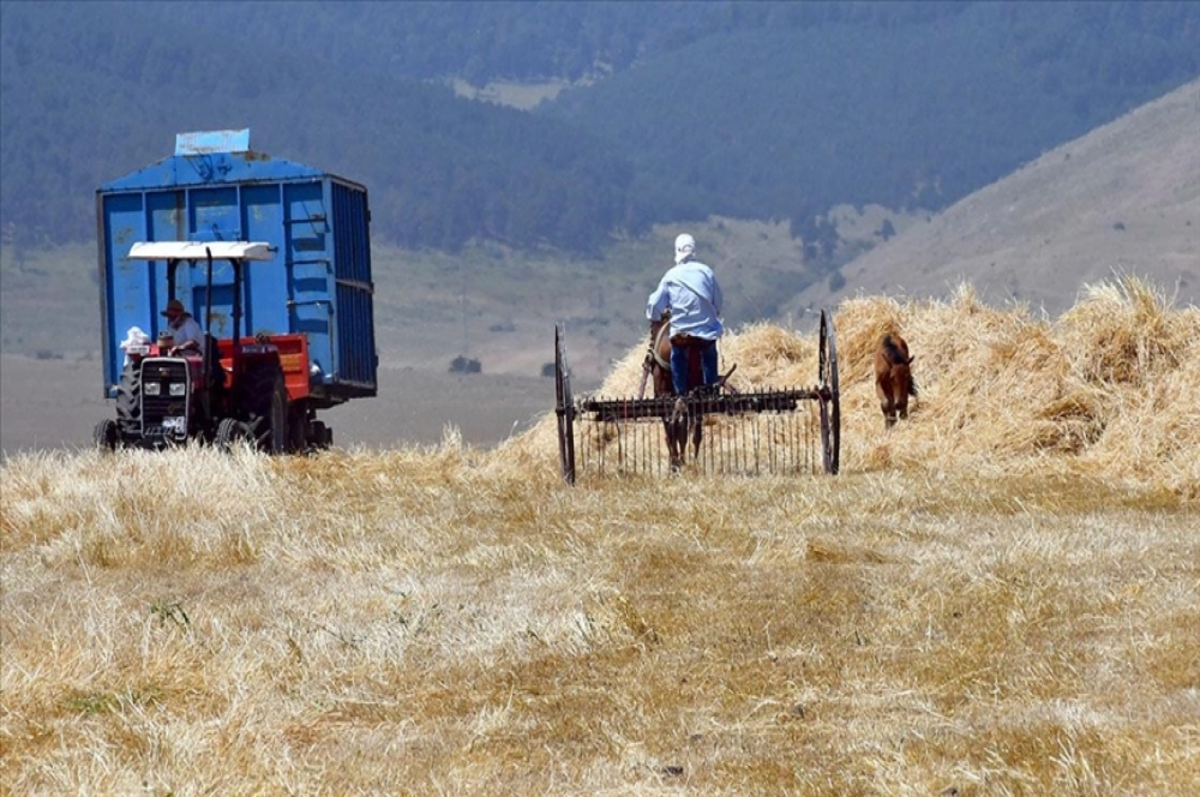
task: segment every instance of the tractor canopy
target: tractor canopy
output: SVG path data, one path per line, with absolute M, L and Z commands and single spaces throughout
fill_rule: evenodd
M 214 260 L 266 261 L 274 258 L 269 244 L 260 242 L 218 241 L 204 243 L 187 241 L 136 242 L 131 248 L 128 257 L 132 260 L 156 260 L 169 261 L 173 260 L 206 261 L 209 256 Z

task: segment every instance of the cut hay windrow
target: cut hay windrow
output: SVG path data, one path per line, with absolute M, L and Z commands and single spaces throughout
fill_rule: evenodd
M 861 297 L 844 301 L 834 312 L 840 371 L 842 473 L 917 466 L 940 471 L 1053 473 L 1078 469 L 1102 477 L 1155 485 L 1191 500 L 1200 494 L 1200 412 L 1200 308 L 1173 308 L 1169 299 L 1135 277 L 1126 278 L 1085 288 L 1076 306 L 1057 320 L 1034 317 L 1027 307 L 994 308 L 982 304 L 969 284 L 960 286 L 949 300 L 901 300 L 889 297 Z M 737 364 L 732 383 L 742 391 L 780 389 L 813 383 L 818 354 L 813 333 L 759 322 L 731 332 L 720 343 L 722 373 Z M 882 334 L 902 331 L 915 358 L 911 369 L 921 394 L 912 401 L 910 419 L 885 432 L 872 385 L 872 356 Z M 554 469 L 556 420 L 550 412 L 530 432 L 499 447 L 492 456 L 500 460 L 520 456 Z M 595 395 L 612 397 L 636 395 L 644 350 L 639 344 L 617 363 Z M 753 437 L 730 442 L 737 458 L 753 459 L 757 443 Z

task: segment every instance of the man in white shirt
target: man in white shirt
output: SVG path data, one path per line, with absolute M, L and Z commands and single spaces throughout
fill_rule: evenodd
M 675 265 L 665 273 L 656 289 L 648 298 L 647 317 L 650 321 L 660 320 L 665 312 L 670 311 L 670 334 L 672 343 L 671 366 L 673 384 L 677 395 L 684 395 L 692 385 L 688 385 L 688 364 L 689 348 L 700 348 L 704 385 L 715 385 L 719 380 L 717 342 L 724 332 L 720 317 L 723 301 L 721 289 L 711 268 L 695 258 L 696 246 L 693 236 L 685 233 L 678 236 L 675 242 Z
M 181 301 L 177 299 L 171 299 L 162 314 L 166 318 L 174 338 L 174 344 L 168 353 L 173 355 L 186 351 L 201 353 L 204 334 L 200 327 L 191 314 L 186 311 Z

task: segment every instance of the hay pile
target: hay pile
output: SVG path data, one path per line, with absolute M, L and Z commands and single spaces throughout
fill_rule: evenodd
M 845 300 L 834 313 L 840 368 L 843 473 L 910 467 L 945 472 L 1056 474 L 1071 471 L 1106 480 L 1124 480 L 1168 491 L 1191 501 L 1200 496 L 1200 308 L 1176 308 L 1161 292 L 1132 276 L 1086 288 L 1075 306 L 1055 321 L 1034 318 L 1025 306 L 999 309 L 983 305 L 969 285 L 961 286 L 948 301 L 900 301 L 882 296 Z M 817 383 L 817 332 L 813 330 L 792 331 L 759 323 L 728 334 L 721 344 L 722 370 L 738 365 L 732 381 L 741 390 L 811 387 Z M 913 372 L 920 390 L 908 422 L 886 432 L 874 391 L 872 356 L 883 332 L 902 331 L 915 358 Z M 548 413 L 535 428 L 496 450 L 497 464 L 556 468 L 557 432 L 554 415 Z M 613 398 L 637 395 L 644 349 L 640 342 L 617 365 L 596 394 Z

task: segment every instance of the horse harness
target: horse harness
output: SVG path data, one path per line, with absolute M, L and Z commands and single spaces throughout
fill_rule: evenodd
M 651 344 L 648 354 L 658 366 L 669 371 L 670 367 L 669 360 L 665 360 L 660 353 L 661 346 L 663 339 L 667 336 L 669 329 L 669 323 L 665 318 Z M 674 345 L 674 339 L 671 339 L 672 345 Z
M 654 365 L 667 372 L 671 373 L 671 365 L 669 359 L 665 359 L 660 353 L 664 339 L 668 338 L 669 325 L 669 314 L 665 314 L 650 344 L 643 362 L 643 373 L 638 393 L 639 399 L 644 393 L 646 381 Z M 694 351 L 715 344 L 715 341 L 686 334 L 678 334 L 669 337 L 670 346 L 693 349 L 689 354 L 689 359 L 695 356 Z M 719 376 L 715 388 L 734 390 L 726 381 L 736 368 L 736 364 L 727 374 Z M 679 413 L 681 408 L 677 402 L 674 412 Z

